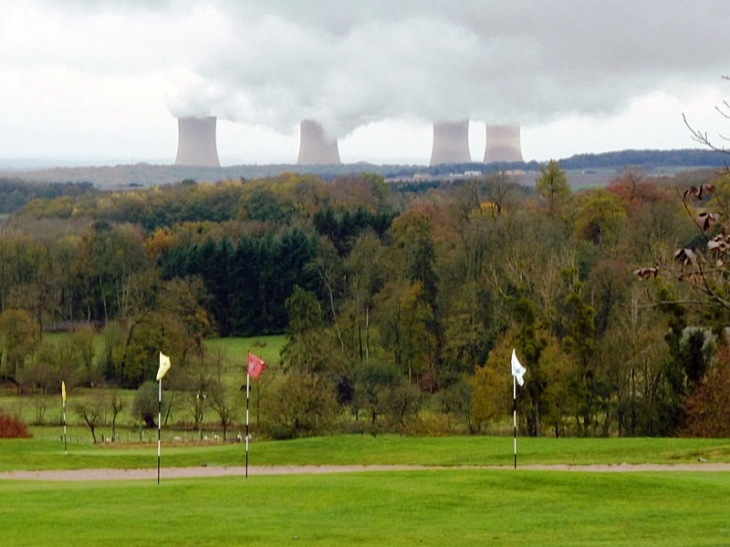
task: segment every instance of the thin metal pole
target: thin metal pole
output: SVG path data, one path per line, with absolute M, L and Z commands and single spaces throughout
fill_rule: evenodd
M 161 456 L 161 378 L 158 382 L 158 425 L 157 448 L 157 484 L 160 484 L 160 478 Z
M 245 435 L 245 477 L 248 478 L 249 450 L 249 403 L 250 383 L 248 369 L 247 365 L 246 386 L 246 412 Z
M 517 469 L 517 426 L 516 415 L 517 411 L 516 400 L 516 379 L 513 374 L 513 418 L 514 440 L 513 444 L 514 458 L 514 468 Z
M 65 399 L 62 404 L 63 425 L 63 429 L 64 447 L 65 454 L 67 454 L 67 434 L 66 411 L 66 404 Z

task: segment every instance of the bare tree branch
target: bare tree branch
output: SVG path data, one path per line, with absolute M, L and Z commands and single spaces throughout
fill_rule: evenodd
M 689 129 L 692 139 L 700 144 L 720 153 L 730 154 L 730 151 L 724 147 L 718 146 L 711 141 L 707 133 L 696 129 L 690 124 L 685 114 L 683 112 L 682 117 L 687 128 Z M 730 114 L 726 115 L 721 112 L 725 117 L 730 117 Z M 721 136 L 725 140 L 729 140 L 725 137 Z
M 689 130 L 693 140 L 715 151 L 727 154 L 730 154 L 730 150 L 726 149 L 725 147 L 714 144 L 708 136 L 707 132 L 703 132 L 693 127 L 689 122 L 685 114 L 683 112 L 682 116 L 684 123 Z M 725 99 L 720 106 L 715 105 L 715 110 L 723 117 L 730 120 L 730 103 Z M 730 138 L 720 133 L 719 138 L 723 140 L 730 141 Z M 730 76 L 724 75 L 721 79 L 730 80 Z

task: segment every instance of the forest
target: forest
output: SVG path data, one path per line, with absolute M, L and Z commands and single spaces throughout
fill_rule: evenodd
M 275 383 L 260 396 L 269 417 L 262 425 L 273 438 L 313 435 L 341 427 L 341 417 L 372 433 L 387 430 L 415 433 L 498 432 L 512 415 L 512 381 L 508 366 L 513 347 L 527 371 L 518 399 L 521 432 L 536 436 L 727 436 L 730 432 L 730 354 L 726 332 L 730 307 L 725 229 L 730 197 L 730 174 L 721 170 L 698 182 L 693 174 L 657 179 L 637 169 L 624 169 L 605 187 L 574 191 L 561 164 L 553 161 L 541 166 L 533 186 L 517 185 L 503 172 L 427 186 L 387 184 L 381 175 L 364 173 L 325 180 L 315 175 L 290 173 L 255 180 L 185 181 L 171 185 L 115 191 L 95 190 L 87 184 L 48 185 L 34 191 L 31 183 L 0 181 L 4 192 L 31 197 L 0 220 L 0 379 L 23 395 L 56 392 L 59 385 L 147 390 L 156 373 L 156 357 L 161 350 L 175 362 L 167 389 L 190 394 L 209 392 L 225 430 L 229 396 L 215 371 L 221 356 L 205 350 L 204 341 L 216 337 L 286 334 Z M 140 410 L 140 419 L 153 426 L 154 418 Z M 50 340 L 50 332 L 68 332 L 66 338 Z

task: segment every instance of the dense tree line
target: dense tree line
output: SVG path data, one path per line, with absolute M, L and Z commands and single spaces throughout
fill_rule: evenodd
M 229 180 L 114 192 L 83 192 L 33 200 L 0 224 L 0 374 L 22 391 L 44 394 L 62 377 L 74 384 L 138 388 L 154 377 L 156 351 L 165 351 L 178 365 L 169 382 L 187 398 L 193 423 L 202 421 L 202 393 L 210 393 L 224 425 L 230 422 L 231 401 L 214 373 L 221 359 L 204 351 L 205 337 L 287 333 L 279 375 L 260 400 L 270 433 L 278 437 L 326 432 L 346 410 L 358 426 L 375 433 L 381 428 L 412 431 L 499 431 L 511 406 L 510 352 L 515 347 L 528 371 L 519 404 L 523 431 L 533 435 L 658 435 L 727 433 L 715 416 L 726 400 L 729 360 L 724 330 L 730 306 L 725 304 L 723 276 L 695 270 L 709 242 L 724 232 L 712 210 L 724 201 L 730 182 L 727 173 L 700 192 L 695 180 L 655 180 L 636 170 L 625 171 L 606 187 L 574 192 L 560 163 L 542 164 L 533 189 L 517 185 L 501 173 L 420 188 L 386 184 L 380 176 L 365 174 L 326 181 L 315 176 L 288 174 L 262 180 Z M 50 328 L 73 331 L 62 344 L 48 344 L 42 335 Z M 104 339 L 101 355 L 93 350 L 94 331 Z
M 94 191 L 93 185 L 87 182 L 79 183 L 29 183 L 19 178 L 0 177 L 0 214 L 10 213 L 20 209 L 33 199 L 51 199 L 63 196 L 76 196 Z
M 712 150 L 702 149 L 678 149 L 674 150 L 627 150 L 599 153 L 579 154 L 560 160 L 561 167 L 566 170 L 600 171 L 611 170 L 623 170 L 630 166 L 649 170 L 662 169 L 666 170 L 700 168 L 723 168 L 726 164 L 728 159 Z M 408 169 L 397 176 L 411 176 L 415 173 L 425 173 L 435 176 L 446 176 L 450 174 L 474 171 L 489 173 L 511 170 L 538 172 L 541 166 L 539 162 L 533 160 L 524 162 L 493 162 L 487 165 L 477 162 L 458 164 L 442 164 L 430 167 L 426 170 Z
M 316 290 L 314 275 L 307 267 L 316 256 L 318 239 L 306 235 L 302 230 L 296 229 L 276 237 L 269 234 L 263 237 L 243 236 L 234 244 L 226 237 L 217 242 L 210 237 L 200 244 L 172 249 L 162 257 L 160 261 L 164 278 L 170 278 L 195 276 L 203 279 L 208 293 L 207 309 L 214 322 L 217 331 L 220 336 L 283 333 L 288 321 L 284 303 L 296 286 Z
M 726 159 L 722 155 L 706 149 L 682 149 L 678 150 L 627 150 L 594 154 L 581 154 L 572 156 L 561 161 L 561 166 L 566 169 L 594 169 L 621 168 L 628 165 L 641 167 L 645 169 L 651 169 L 659 167 L 670 168 L 715 167 L 723 167 L 726 163 Z

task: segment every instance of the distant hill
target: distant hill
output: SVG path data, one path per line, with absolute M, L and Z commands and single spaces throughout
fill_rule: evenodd
M 617 172 L 628 167 L 640 167 L 649 172 L 663 169 L 680 170 L 692 170 L 700 168 L 718 168 L 730 163 L 730 155 L 706 149 L 682 149 L 678 150 L 629 150 L 609 152 L 597 154 L 580 154 L 558 160 L 563 170 L 610 170 Z M 538 171 L 542 163 L 534 161 L 528 162 L 514 162 L 510 163 L 498 162 L 487 164 L 474 163 L 453 165 L 441 165 L 428 168 L 429 172 L 435 174 L 446 174 L 450 172 L 462 172 L 468 170 L 481 170 L 485 172 L 504 170 Z
M 57 167 L 32 170 L 0 170 L 0 177 L 11 177 L 30 181 L 63 183 L 70 182 L 88 182 L 100 188 L 123 188 L 173 184 L 184 180 L 207 181 L 216 181 L 224 179 L 250 179 L 275 176 L 285 172 L 312 173 L 327 179 L 354 173 L 369 172 L 380 174 L 387 178 L 410 177 L 416 174 L 437 177 L 444 176 L 454 173 L 477 172 L 486 173 L 504 170 L 538 172 L 541 164 L 535 161 L 527 162 L 485 164 L 481 163 L 451 164 L 431 167 L 420 165 L 378 165 L 362 163 L 322 166 L 303 166 L 288 164 L 226 166 L 221 168 L 189 167 L 170 165 L 155 165 L 144 163 L 110 166 L 90 167 Z M 684 149 L 680 150 L 628 150 L 595 154 L 580 154 L 559 160 L 564 170 L 580 170 L 587 173 L 599 170 L 606 176 L 631 166 L 641 167 L 649 173 L 669 169 L 673 171 L 690 170 L 701 168 L 720 168 L 730 162 L 730 155 L 703 149 Z
M 598 154 L 583 154 L 575 155 L 560 161 L 561 165 L 564 169 L 595 169 L 618 168 L 630 166 L 639 166 L 649 171 L 659 168 L 689 168 L 694 169 L 702 167 L 722 167 L 730 162 L 730 155 L 703 149 L 683 149 L 681 150 L 628 150 Z
M 378 166 L 364 163 L 323 166 L 303 166 L 282 164 L 262 165 L 241 165 L 216 168 L 208 167 L 190 167 L 171 165 L 156 165 L 144 163 L 123 165 L 90 167 L 60 167 L 18 171 L 0 169 L 0 177 L 20 179 L 27 181 L 68 183 L 89 182 L 100 188 L 111 189 L 173 184 L 186 180 L 205 181 L 213 182 L 225 179 L 252 179 L 276 176 L 286 172 L 305 173 L 315 174 L 324 178 L 333 178 L 354 173 L 371 172 L 381 174 L 386 177 L 412 174 L 424 170 L 424 166 L 382 165 Z

